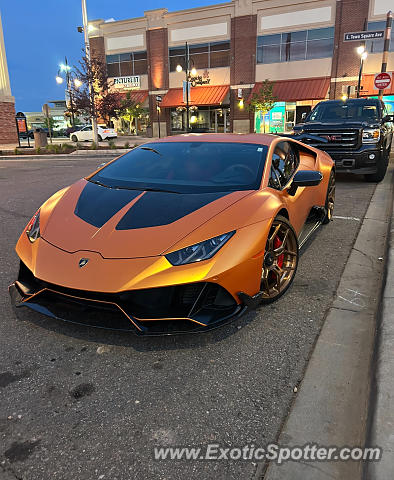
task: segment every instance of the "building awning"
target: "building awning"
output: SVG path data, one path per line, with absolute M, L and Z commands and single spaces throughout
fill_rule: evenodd
M 126 93 L 124 92 L 123 92 L 119 94 L 123 97 L 121 98 L 126 98 L 127 93 L 129 93 L 130 93 L 130 99 L 136 104 L 142 105 L 141 104 L 147 99 L 148 95 L 148 91 L 144 90 L 145 91 L 137 90 L 135 91 L 131 91 Z
M 221 86 L 201 86 L 191 87 L 191 93 L 189 101 L 189 105 L 200 106 L 221 105 L 229 90 L 229 85 Z M 172 107 L 185 106 L 185 102 L 183 102 L 183 88 L 176 88 L 174 89 L 170 89 L 163 98 L 160 107 Z
M 330 84 L 330 77 L 318 77 L 316 78 L 298 79 L 274 81 L 273 93 L 278 101 L 295 101 L 316 100 L 325 99 L 327 95 Z M 258 93 L 262 85 L 262 82 L 257 82 L 254 86 L 249 99 L 250 101 L 252 93 Z
M 360 91 L 360 96 L 378 96 L 379 92 L 379 90 L 375 89 L 374 83 L 374 79 L 375 75 L 373 74 L 365 74 L 362 78 L 362 88 Z M 394 73 L 393 75 L 391 84 L 389 88 L 385 89 L 383 95 L 394 95 Z

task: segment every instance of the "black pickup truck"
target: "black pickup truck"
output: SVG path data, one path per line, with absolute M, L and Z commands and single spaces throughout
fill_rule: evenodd
M 361 98 L 357 99 L 320 101 L 305 119 L 303 123 L 295 125 L 293 134 L 306 136 L 311 133 L 311 139 L 305 138 L 304 142 L 327 152 L 335 160 L 337 170 L 357 174 L 364 174 L 367 181 L 380 182 L 384 177 L 387 169 L 394 131 L 394 121 L 393 114 L 389 115 L 384 103 L 377 99 Z M 313 136 L 318 136 L 327 139 L 326 143 L 317 142 Z

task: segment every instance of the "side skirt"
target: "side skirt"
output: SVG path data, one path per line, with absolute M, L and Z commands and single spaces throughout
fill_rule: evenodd
M 325 215 L 326 215 L 325 208 L 316 206 L 311 208 L 311 210 L 309 215 L 298 237 L 299 247 L 300 251 L 304 247 L 307 242 L 321 225 Z

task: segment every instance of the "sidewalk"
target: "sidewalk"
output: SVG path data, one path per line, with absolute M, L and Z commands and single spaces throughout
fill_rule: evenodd
M 366 479 L 371 480 L 385 480 L 394 478 L 394 207 L 393 209 L 388 240 L 387 263 L 385 285 L 382 295 L 382 307 L 381 314 L 377 328 L 377 340 L 375 354 L 375 370 L 371 400 L 372 415 L 369 436 L 369 445 L 375 445 L 383 448 L 383 455 L 381 461 L 368 465 Z
M 268 480 L 322 480 L 331 478 L 348 480 L 386 480 L 394 478 L 394 411 L 392 401 L 394 397 L 394 312 L 394 292 L 394 240 L 391 239 L 390 260 L 385 293 L 385 305 L 380 333 L 381 339 L 378 357 L 376 412 L 371 426 L 371 417 L 375 404 L 371 402 L 376 351 L 375 339 L 381 299 L 381 286 L 384 282 L 386 251 L 389 239 L 393 200 L 394 176 L 394 167 L 391 163 L 384 180 L 378 184 L 341 278 L 333 305 L 329 311 L 287 420 L 278 440 L 279 445 L 294 446 L 306 445 L 362 447 L 366 444 L 384 447 L 383 461 L 369 464 L 369 475 L 365 476 L 364 470 L 367 466 L 360 461 L 331 461 L 309 462 L 289 461 L 282 465 L 271 463 L 264 475 L 264 464 L 258 469 L 256 478 Z
M 126 142 L 130 144 L 130 146 L 138 145 L 152 141 L 157 140 L 158 137 L 151 138 L 139 136 L 120 136 L 112 140 L 118 146 L 123 146 Z M 22 150 L 28 147 L 28 141 L 25 139 L 21 139 L 21 147 L 19 147 L 18 143 L 8 144 L 0 144 L 0 151 L 5 152 L 12 152 L 13 154 L 15 148 L 19 148 Z M 63 137 L 53 138 L 53 144 L 63 144 L 67 143 L 74 144 L 69 138 Z M 108 145 L 108 141 L 99 142 L 99 146 L 104 146 Z M 34 140 L 30 138 L 30 146 L 34 148 Z M 81 144 L 89 146 L 91 142 L 80 142 Z M 48 137 L 48 145 L 51 143 Z

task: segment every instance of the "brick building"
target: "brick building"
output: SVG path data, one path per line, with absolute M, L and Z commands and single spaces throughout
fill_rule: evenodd
M 154 136 L 158 133 L 157 95 L 161 96 L 160 111 L 160 129 L 163 134 L 174 134 L 186 131 L 185 72 L 185 55 L 187 42 L 194 80 L 190 89 L 189 120 L 192 131 L 237 132 L 262 131 L 263 125 L 271 131 L 287 131 L 320 100 L 328 98 L 339 98 L 357 84 L 360 60 L 356 50 L 361 42 L 344 42 L 344 33 L 368 30 L 383 30 L 387 11 L 392 7 L 392 0 L 310 0 L 307 4 L 302 0 L 233 0 L 228 3 L 173 12 L 162 9 L 146 11 L 143 17 L 118 21 L 90 21 L 90 41 L 92 53 L 106 61 L 109 78 L 115 90 L 124 95 L 128 90 L 134 100 L 148 109 Z M 373 74 L 379 72 L 384 40 L 368 40 L 365 45 L 369 54 L 364 64 L 364 74 L 362 80 L 362 95 L 376 95 L 373 85 Z M 263 120 L 261 112 L 250 113 L 245 106 L 252 92 L 257 92 L 265 79 L 275 82 L 274 93 L 278 101 L 270 113 Z M 392 39 L 387 71 L 394 71 L 394 42 Z M 387 92 L 386 100 L 394 103 L 394 88 Z
M 0 144 L 10 144 L 18 142 L 15 118 L 15 104 L 14 99 L 11 94 L 7 63 L 4 42 L 1 19 L 0 15 Z

